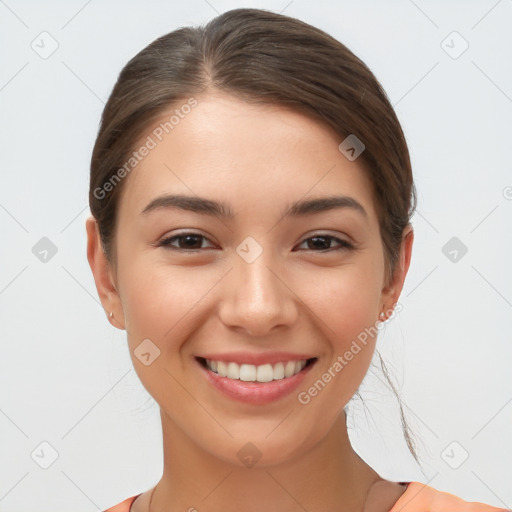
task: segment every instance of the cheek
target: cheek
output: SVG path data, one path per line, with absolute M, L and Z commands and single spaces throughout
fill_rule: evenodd
M 341 410 L 350 400 L 359 387 L 367 372 L 372 359 L 378 333 L 376 311 L 379 303 L 380 293 L 378 284 L 381 275 L 372 269 L 372 265 L 351 265 L 332 273 L 329 279 L 317 280 L 317 285 L 309 295 L 308 305 L 317 317 L 316 326 L 322 331 L 327 349 L 321 362 L 316 369 L 315 379 L 308 386 L 300 389 L 298 398 L 306 416 L 318 418 L 317 427 L 319 433 L 325 433 L 332 425 Z M 379 268 L 377 261 L 374 268 Z
M 148 258 L 139 257 L 126 262 L 124 266 L 119 265 L 119 276 L 124 284 L 122 298 L 125 323 L 130 354 L 135 371 L 144 387 L 160 406 L 167 410 L 186 411 L 193 408 L 189 397 L 183 390 L 179 383 L 183 380 L 180 374 L 186 359 L 182 357 L 181 351 L 188 336 L 200 327 L 197 315 L 201 300 L 213 285 L 215 280 L 210 271 L 209 277 L 197 267 L 193 268 L 175 267 L 156 263 Z
M 174 329 L 179 330 L 181 320 L 196 307 L 207 292 L 216 281 L 211 272 L 207 272 L 199 267 L 174 267 L 168 264 L 155 262 L 148 258 L 140 258 L 132 261 L 123 268 L 121 278 L 125 284 L 122 300 L 128 332 L 145 337 L 154 338 L 156 342 L 168 340 Z
M 327 400 L 336 405 L 333 410 L 338 410 L 348 402 L 355 392 L 366 374 L 372 358 L 378 333 L 378 319 L 383 263 L 379 260 L 377 251 L 362 255 L 356 263 L 318 273 L 315 277 L 315 286 L 303 287 L 303 293 L 309 308 L 313 311 L 317 327 L 322 330 L 327 349 L 322 366 L 318 368 L 319 376 L 325 375 L 324 382 L 329 382 L 327 392 L 322 392 L 322 399 L 317 401 L 315 407 L 321 407 L 321 403 Z
M 167 403 L 166 408 L 181 410 L 185 406 L 190 407 L 178 382 L 182 382 L 189 365 L 193 346 L 186 342 L 204 327 L 206 321 L 214 312 L 215 303 L 210 300 L 210 295 L 225 273 L 224 269 L 215 269 L 198 266 L 175 266 L 141 257 L 132 259 L 122 270 L 123 288 L 124 292 L 122 298 L 127 338 L 133 365 L 143 385 L 159 404 Z M 148 358 L 152 361 L 148 366 L 144 364 Z M 150 356 L 138 357 L 149 352 Z
M 304 289 L 303 294 L 309 306 L 319 318 L 319 325 L 324 325 L 325 333 L 335 348 L 341 349 L 367 327 L 374 325 L 377 319 L 376 315 L 379 307 L 380 289 L 379 284 L 382 276 L 379 270 L 379 262 L 369 257 L 365 265 L 362 261 L 335 270 L 331 269 L 323 275 L 321 273 L 315 276 L 315 285 Z

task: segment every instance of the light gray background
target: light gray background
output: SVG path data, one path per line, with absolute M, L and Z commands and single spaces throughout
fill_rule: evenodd
M 99 511 L 156 484 L 162 472 L 162 449 L 158 408 L 138 380 L 129 357 L 124 332 L 111 327 L 99 302 L 86 258 L 85 220 L 88 215 L 88 166 L 102 108 L 124 63 L 152 40 L 180 26 L 205 22 L 216 14 L 235 7 L 262 7 L 297 17 L 331 33 L 366 62 L 383 85 L 395 107 L 408 141 L 419 195 L 412 263 L 401 298 L 404 308 L 381 332 L 378 345 L 398 385 L 411 426 L 424 442 L 419 447 L 424 466 L 422 472 L 407 451 L 401 432 L 397 405 L 379 370 L 371 370 L 361 389 L 367 409 L 356 399 L 351 402 L 350 435 L 357 452 L 386 479 L 419 481 L 462 498 L 512 508 L 512 379 L 512 314 L 512 166 L 510 160 L 512 109 L 512 1 L 308 1 L 304 0 L 232 1 L 84 1 L 38 2 L 0 1 L 0 139 L 3 145 L 0 154 L 0 308 L 1 342 L 0 373 L 0 512 Z M 454 263 L 441 250 L 453 236 L 465 244 L 469 251 Z M 31 251 L 42 237 L 50 238 L 58 252 L 44 263 Z M 57 50 L 45 60 L 31 47 L 51 49 L 52 38 L 59 44 Z M 52 447 L 59 456 L 47 470 L 38 465 L 51 462 Z M 455 59 L 463 44 L 456 31 L 470 46 Z M 454 470 L 468 452 L 469 458 Z

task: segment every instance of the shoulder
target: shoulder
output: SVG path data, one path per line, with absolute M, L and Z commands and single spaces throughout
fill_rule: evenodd
M 126 499 L 120 503 L 107 509 L 102 512 L 130 512 L 130 507 L 140 494 L 133 496 Z
M 469 502 L 450 493 L 437 490 L 425 484 L 413 481 L 409 483 L 405 491 L 394 505 L 389 512 L 451 512 L 455 511 L 460 512 L 510 512 L 510 509 L 501 508 L 478 502 Z

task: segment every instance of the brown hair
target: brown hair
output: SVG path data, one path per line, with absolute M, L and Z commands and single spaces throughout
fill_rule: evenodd
M 368 67 L 344 45 L 323 31 L 297 19 L 263 10 L 242 8 L 229 11 L 218 16 L 204 26 L 180 28 L 157 39 L 132 58 L 122 70 L 105 107 L 91 161 L 89 200 L 91 213 L 97 219 L 103 250 L 113 266 L 116 260 L 114 237 L 119 200 L 126 173 L 126 164 L 137 141 L 152 122 L 172 106 L 184 101 L 192 95 L 215 89 L 224 91 L 248 102 L 286 106 L 322 122 L 340 136 L 340 142 L 351 133 L 364 143 L 365 149 L 359 157 L 372 183 L 386 263 L 386 283 L 390 280 L 397 264 L 404 228 L 408 225 L 416 207 L 416 194 L 407 144 L 398 119 L 382 87 Z M 409 450 L 418 461 L 407 427 L 400 404 L 402 424 Z M 390 380 L 381 357 L 381 366 L 396 395 L 396 391 Z M 125 173 L 118 173 L 124 164 Z

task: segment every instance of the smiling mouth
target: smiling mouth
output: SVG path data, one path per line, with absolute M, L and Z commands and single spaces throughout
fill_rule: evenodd
M 232 380 L 238 380 L 248 382 L 257 382 L 262 383 L 271 382 L 277 380 L 285 380 L 299 373 L 316 362 L 317 358 L 298 360 L 285 361 L 272 364 L 268 363 L 263 365 L 239 364 L 234 362 L 216 361 L 199 357 L 195 357 L 203 367 L 221 377 L 225 377 Z

